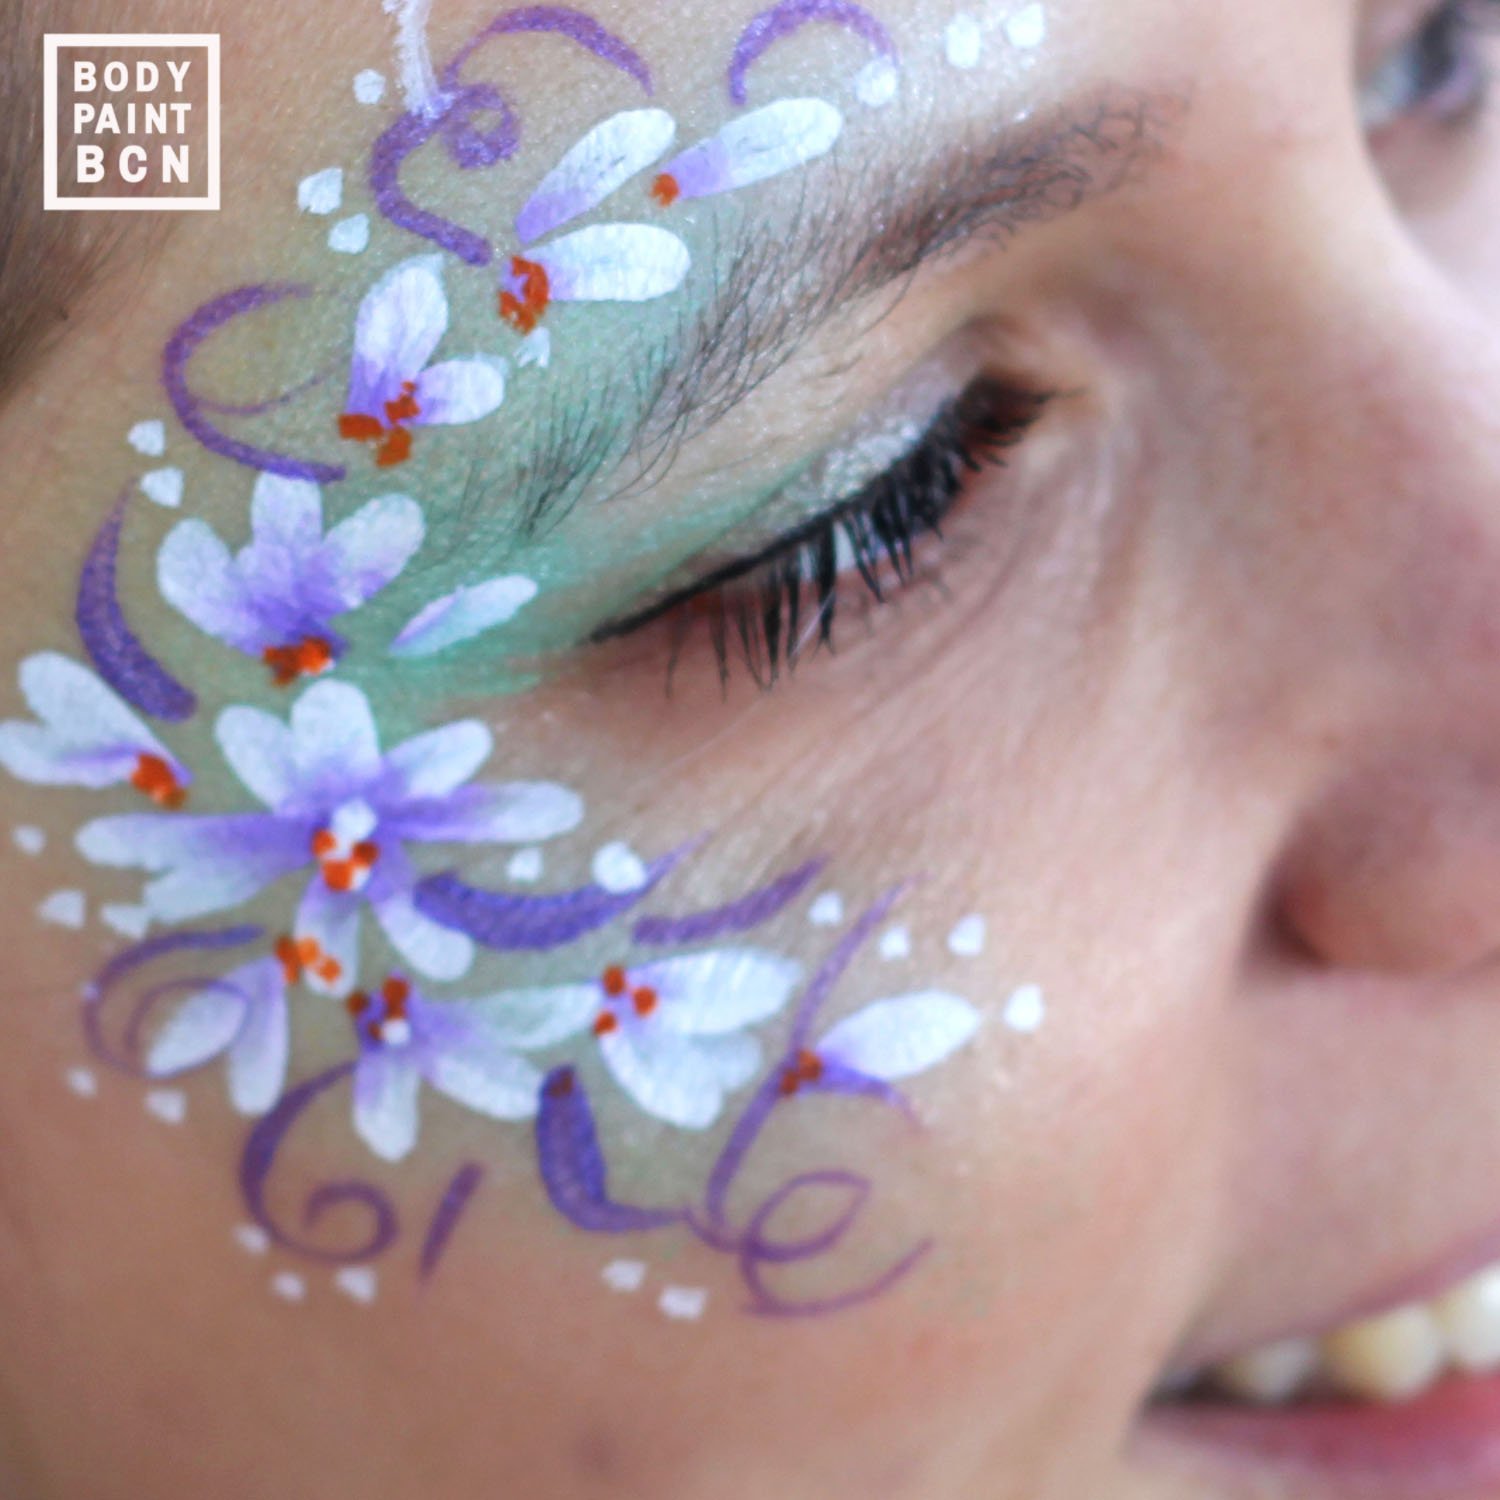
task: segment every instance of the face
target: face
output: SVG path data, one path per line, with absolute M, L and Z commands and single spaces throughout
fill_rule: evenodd
M 1500 128 L 1484 89 L 1499 60 L 1485 1 L 920 3 L 487 8 L 397 0 L 385 14 L 223 10 L 225 203 L 120 259 L 0 412 L 13 494 L 2 575 L 10 1019 L 4 1069 L 4 1492 L 25 1496 L 206 1494 L 477 1495 L 720 1497 L 1480 1497 L 1500 1492 L 1491 1421 L 1500 1348 L 1493 1183 L 1500 806 L 1495 673 L 1500 465 Z

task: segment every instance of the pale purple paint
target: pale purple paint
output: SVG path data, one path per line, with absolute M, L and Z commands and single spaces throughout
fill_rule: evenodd
M 771 46 L 810 23 L 819 22 L 840 25 L 860 36 L 877 52 L 894 63 L 899 62 L 898 51 L 888 30 L 865 8 L 848 0 L 782 0 L 775 5 L 755 16 L 744 29 L 736 45 L 728 73 L 729 94 L 734 104 L 742 106 L 747 102 L 747 76 L 750 69 Z
M 818 857 L 737 900 L 682 917 L 645 916 L 635 924 L 632 935 L 635 942 L 644 945 L 685 945 L 719 939 L 727 935 L 745 932 L 771 919 L 798 897 L 826 866 L 826 858 Z
M 424 1281 L 436 1270 L 461 1218 L 484 1176 L 484 1168 L 476 1162 L 467 1162 L 460 1167 L 452 1178 L 431 1220 L 420 1254 L 419 1275 Z
M 132 706 L 163 721 L 181 722 L 191 717 L 198 707 L 195 695 L 174 677 L 147 651 L 126 621 L 118 600 L 116 570 L 118 549 L 130 487 L 119 496 L 96 535 L 80 573 L 75 610 L 77 628 L 88 655 L 104 681 Z

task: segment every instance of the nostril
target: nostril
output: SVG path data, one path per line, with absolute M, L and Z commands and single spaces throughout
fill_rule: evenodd
M 1315 959 L 1331 966 L 1408 975 L 1443 975 L 1467 969 L 1500 953 L 1500 778 L 1446 762 L 1382 770 L 1346 783 L 1309 813 L 1289 843 L 1274 884 L 1275 912 L 1289 935 Z

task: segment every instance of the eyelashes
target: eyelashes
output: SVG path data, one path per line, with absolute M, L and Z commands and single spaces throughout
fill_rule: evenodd
M 941 538 L 943 524 L 976 475 L 999 464 L 1038 422 L 1051 396 L 1021 390 L 991 377 L 981 377 L 939 410 L 919 440 L 904 455 L 854 493 L 750 555 L 730 561 L 641 610 L 594 631 L 593 642 L 622 639 L 659 622 L 671 627 L 673 666 L 693 629 L 705 629 L 723 683 L 737 660 L 765 690 L 811 649 L 831 648 L 845 586 L 859 587 L 878 606 L 917 578 L 917 544 L 924 538 Z

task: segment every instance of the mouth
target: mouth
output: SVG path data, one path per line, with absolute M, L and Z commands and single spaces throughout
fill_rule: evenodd
M 1485 1246 L 1428 1273 L 1406 1278 L 1396 1287 L 1315 1331 L 1293 1333 L 1233 1352 L 1185 1361 L 1161 1384 L 1148 1407 L 1140 1437 L 1155 1457 L 1186 1465 L 1232 1495 L 1293 1495 L 1306 1500 L 1500 1500 L 1500 1245 L 1493 1235 Z

